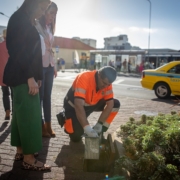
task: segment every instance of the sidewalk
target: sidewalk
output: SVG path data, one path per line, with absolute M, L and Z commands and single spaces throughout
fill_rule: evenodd
M 52 166 L 51 172 L 44 173 L 44 172 L 27 171 L 21 169 L 21 162 L 14 162 L 15 148 L 10 145 L 10 121 L 4 121 L 4 113 L 2 103 L 2 95 L 0 92 L 0 154 L 1 158 L 0 167 L 0 180 L 101 180 L 105 179 L 105 174 L 101 173 L 83 172 L 83 163 L 84 147 L 84 143 L 70 143 L 68 136 L 60 127 L 56 119 L 56 115 L 62 108 L 63 103 L 63 99 L 68 89 L 58 85 L 54 85 L 52 95 L 52 126 L 56 133 L 56 138 L 49 139 L 45 138 L 43 140 L 43 149 L 39 153 L 38 159 Z M 120 126 L 129 120 L 129 117 L 133 117 L 137 119 L 141 116 L 141 113 L 155 114 L 159 112 L 164 113 L 169 113 L 173 110 L 174 111 L 179 110 L 179 107 L 177 106 L 170 108 L 172 105 L 170 101 L 168 103 L 155 100 L 145 100 L 119 96 L 114 96 L 119 99 L 121 103 L 121 108 L 119 112 L 111 126 L 108 131 L 108 133 L 112 133 L 116 131 Z M 95 112 L 89 117 L 89 121 L 92 126 L 96 123 L 99 113 Z

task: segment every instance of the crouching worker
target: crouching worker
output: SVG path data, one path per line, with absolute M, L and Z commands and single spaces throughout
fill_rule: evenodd
M 113 98 L 112 82 L 116 79 L 117 74 L 115 69 L 109 66 L 106 66 L 98 70 L 84 72 L 79 74 L 74 81 L 65 98 L 64 99 L 64 108 L 65 112 L 57 115 L 58 120 L 62 127 L 64 123 L 65 132 L 69 134 L 71 141 L 76 142 L 80 141 L 82 137 L 81 136 L 85 133 L 89 137 L 98 137 L 98 134 L 102 132 L 106 132 L 119 110 L 120 106 L 120 102 L 116 99 Z M 102 111 L 102 112 L 95 126 L 92 128 L 89 124 L 87 118 L 93 111 Z M 62 124 L 63 115 L 65 120 Z

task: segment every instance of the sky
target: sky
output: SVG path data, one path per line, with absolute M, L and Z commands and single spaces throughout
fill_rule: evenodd
M 129 43 L 133 46 L 138 46 L 141 48 L 148 48 L 149 38 L 149 31 L 150 33 L 150 48 L 168 48 L 178 50 L 180 49 L 180 22 L 178 18 L 180 17 L 180 0 L 151 0 L 151 17 L 150 14 L 150 4 L 148 0 L 53 0 L 58 6 L 56 29 L 55 35 L 68 38 L 76 37 L 85 38 L 95 39 L 97 42 L 97 48 L 104 48 L 104 38 L 117 36 L 123 34 L 127 34 Z M 1 12 L 10 17 L 16 9 L 21 6 L 23 0 L 0 0 L 0 12 Z M 0 25 L 7 26 L 8 20 L 7 16 L 0 15 Z M 149 28 L 149 23 L 151 24 L 150 29 Z

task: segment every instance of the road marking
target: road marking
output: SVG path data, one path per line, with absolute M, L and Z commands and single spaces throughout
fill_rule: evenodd
M 118 84 L 124 81 L 125 80 L 121 79 L 120 80 L 116 80 L 116 81 L 112 83 L 114 84 Z
M 67 76 L 62 79 L 73 79 L 77 76 Z
M 145 89 L 140 86 L 133 85 L 123 84 L 119 84 L 122 86 L 135 87 Z
M 121 84 L 121 82 L 126 81 L 123 79 L 118 79 L 120 80 L 115 80 L 117 81 L 113 82 L 113 85 L 118 85 L 130 87 L 134 87 L 144 89 L 140 86 L 132 85 L 125 84 Z M 57 76 L 58 79 L 65 80 L 74 80 L 76 77 L 76 75 L 72 76 Z
M 76 76 L 57 76 L 58 79 L 65 80 L 71 80 L 76 78 Z M 112 83 L 114 84 L 118 84 L 124 81 L 125 80 L 122 79 L 118 80 Z
M 62 76 L 57 76 L 57 78 L 62 79 L 75 79 L 76 76 L 64 76 L 66 77 Z

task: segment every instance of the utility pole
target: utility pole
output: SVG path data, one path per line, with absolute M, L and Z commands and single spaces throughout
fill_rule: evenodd
M 4 14 L 5 13 L 0 12 L 0 14 L 8 18 L 10 17 Z
M 150 43 L 150 38 L 151 24 L 151 1 L 150 0 L 146 0 L 148 1 L 150 5 L 149 14 L 149 31 L 148 44 L 148 63 L 149 61 L 149 57 Z

